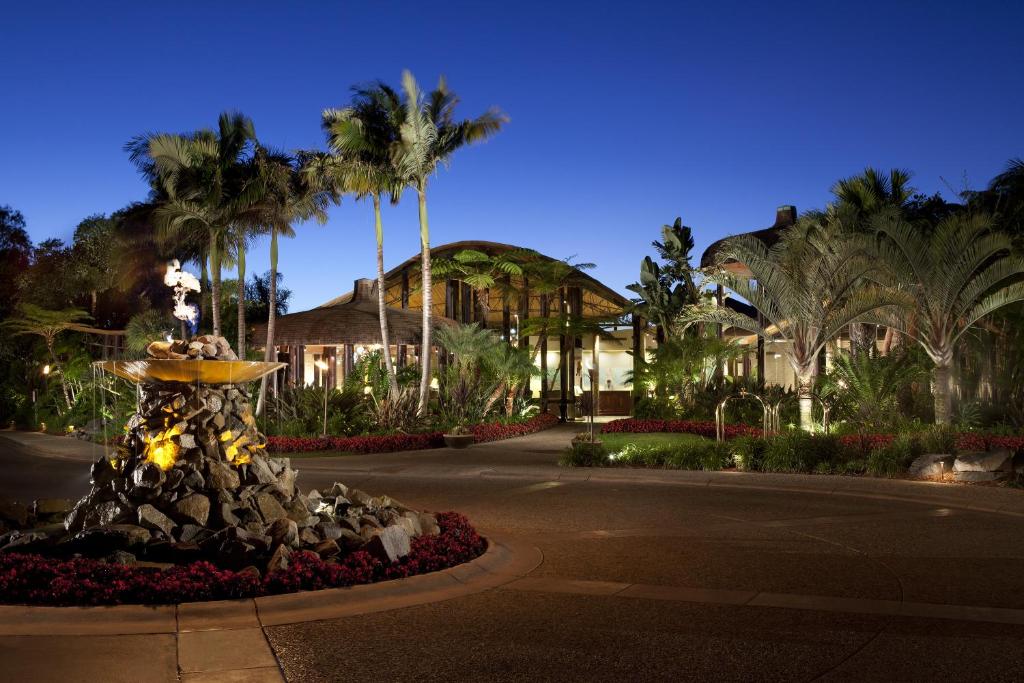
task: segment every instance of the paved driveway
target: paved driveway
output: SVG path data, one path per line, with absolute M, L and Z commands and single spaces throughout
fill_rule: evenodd
M 403 680 L 1024 680 L 1024 492 L 856 479 L 658 472 L 562 471 L 552 465 L 575 429 L 562 428 L 529 437 L 467 449 L 294 461 L 304 488 L 323 486 L 336 478 L 374 493 L 386 493 L 413 507 L 464 512 L 485 532 L 500 532 L 540 548 L 545 560 L 529 577 L 498 589 L 443 602 L 344 619 L 266 628 L 266 634 L 289 681 Z M 57 489 L 69 496 L 85 487 L 82 462 L 38 457 L 2 441 L 0 496 Z M 0 639 L 0 663 L 45 644 L 57 662 L 67 645 L 58 640 L 14 643 Z M 41 657 L 35 670 L 43 681 L 53 668 Z

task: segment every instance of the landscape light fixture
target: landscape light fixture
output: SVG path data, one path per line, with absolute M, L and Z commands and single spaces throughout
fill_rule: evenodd
M 49 364 L 45 364 L 42 369 L 42 374 L 45 376 L 49 375 L 51 371 L 51 367 Z

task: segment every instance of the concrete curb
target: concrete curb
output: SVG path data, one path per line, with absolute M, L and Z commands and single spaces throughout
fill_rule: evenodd
M 62 635 L 72 636 L 180 633 L 255 628 L 371 613 L 455 598 L 487 590 L 522 578 L 538 566 L 543 558 L 538 548 L 502 536 L 490 535 L 486 552 L 473 561 L 444 570 L 401 579 L 350 587 L 286 594 L 249 599 L 152 606 L 128 605 L 93 607 L 45 607 L 0 605 L 0 636 Z

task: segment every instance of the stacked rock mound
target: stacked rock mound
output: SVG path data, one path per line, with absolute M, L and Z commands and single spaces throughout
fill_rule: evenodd
M 209 335 L 200 335 L 190 341 L 174 340 L 166 342 L 160 341 L 152 342 L 147 348 L 148 355 L 157 359 L 184 360 L 188 359 L 199 360 L 237 360 L 237 356 L 231 348 L 229 343 L 224 337 Z
M 92 490 L 69 511 L 62 526 L 10 532 L 0 537 L 0 549 L 107 557 L 122 561 L 144 560 L 173 563 L 206 558 L 223 567 L 273 570 L 287 566 L 289 552 L 304 548 L 329 559 L 363 547 L 383 561 L 394 561 L 409 553 L 411 537 L 440 532 L 434 515 L 412 511 L 385 496 L 374 497 L 336 482 L 329 491 L 302 493 L 296 488 L 296 475 L 288 459 L 268 458 L 264 453 L 265 438 L 257 429 L 243 384 L 142 383 L 139 412 L 129 420 L 126 436 L 113 459 L 101 458 L 92 465 Z

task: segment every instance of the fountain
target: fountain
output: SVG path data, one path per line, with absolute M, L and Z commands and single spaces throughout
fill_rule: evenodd
M 145 360 L 96 362 L 97 368 L 138 383 L 139 406 L 111 451 L 91 465 L 91 490 L 72 507 L 62 526 L 16 533 L 0 541 L 3 551 L 40 552 L 62 556 L 81 555 L 120 561 L 187 562 L 205 558 L 222 567 L 270 572 L 287 567 L 290 552 L 308 549 L 329 560 L 363 548 L 382 561 L 393 562 L 408 554 L 412 537 L 440 532 L 435 515 L 409 510 L 386 496 L 375 497 L 336 482 L 329 490 L 300 492 L 289 459 L 266 456 L 266 438 L 260 433 L 250 407 L 247 384 L 284 367 L 284 363 L 237 361 L 226 339 L 203 335 L 191 341 L 153 342 Z

